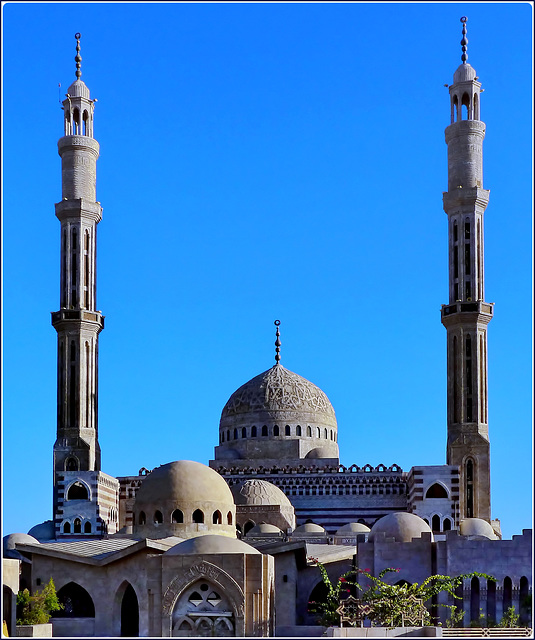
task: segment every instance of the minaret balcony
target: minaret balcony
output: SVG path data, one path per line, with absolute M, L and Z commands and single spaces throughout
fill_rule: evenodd
M 62 309 L 52 313 L 52 325 L 57 328 L 60 325 L 64 323 L 68 324 L 73 321 L 78 322 L 90 323 L 92 325 L 98 327 L 98 332 L 104 329 L 104 316 L 98 311 L 94 311 L 79 309 L 74 310 L 70 309 Z
M 494 303 L 489 303 L 482 301 L 468 301 L 466 302 L 458 301 L 452 304 L 442 305 L 441 312 L 441 317 L 443 324 L 454 324 L 472 320 L 487 324 L 493 318 L 493 309 Z

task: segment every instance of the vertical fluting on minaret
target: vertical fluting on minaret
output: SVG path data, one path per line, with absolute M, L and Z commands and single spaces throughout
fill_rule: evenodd
M 96 164 L 99 154 L 99 144 L 93 137 L 93 120 L 95 100 L 91 100 L 89 90 L 81 78 L 80 34 L 76 34 L 76 79 L 71 85 L 62 104 L 64 113 L 64 136 L 58 140 L 58 151 L 61 158 L 62 174 L 62 200 L 54 206 L 61 225 L 60 291 L 60 310 L 52 313 L 52 323 L 58 334 L 58 399 L 57 438 L 54 448 L 54 474 L 67 470 L 100 471 L 100 450 L 98 442 L 98 335 L 103 328 L 104 318 L 96 307 L 96 226 L 101 219 L 102 209 L 96 198 Z
M 466 18 L 462 17 L 462 63 L 454 73 L 453 84 L 449 86 L 451 123 L 444 132 L 448 149 L 448 191 L 443 194 L 443 207 L 448 216 L 449 258 L 449 304 L 442 307 L 442 322 L 447 330 L 447 418 L 448 426 L 447 463 L 460 467 L 460 518 L 479 517 L 490 521 L 490 448 L 488 436 L 487 339 L 487 326 L 493 315 L 493 305 L 484 301 L 484 260 L 483 219 L 490 192 L 483 188 L 483 144 L 485 125 L 480 119 L 480 101 L 481 85 L 474 69 L 468 63 Z

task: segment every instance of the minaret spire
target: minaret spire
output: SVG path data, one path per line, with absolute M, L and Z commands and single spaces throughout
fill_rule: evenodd
M 80 79 L 82 74 L 81 67 L 82 58 L 80 54 L 80 49 L 81 51 L 80 43 L 81 35 L 78 31 L 75 35 L 76 42 L 77 40 L 76 49 L 77 53 L 75 57 L 76 67 L 76 75 L 77 79 Z
M 487 326 L 493 316 L 493 305 L 484 301 L 484 213 L 488 203 L 489 191 L 483 188 L 483 142 L 486 126 L 480 119 L 480 100 L 481 86 L 475 71 L 467 61 L 466 17 L 462 17 L 463 31 L 461 64 L 454 73 L 453 84 L 449 86 L 451 115 L 451 124 L 444 130 L 448 151 L 448 191 L 443 194 L 443 207 L 448 216 L 449 242 L 449 303 L 442 306 L 442 323 L 447 328 L 448 414 L 447 464 L 458 466 L 460 471 L 460 518 L 477 517 L 490 521 L 490 447 L 488 434 L 487 383 Z
M 276 339 L 275 344 L 276 348 L 276 352 L 275 356 L 276 364 L 279 364 L 281 359 L 280 352 L 281 341 L 280 340 L 280 333 L 279 329 L 280 323 L 281 325 L 280 320 L 275 320 L 274 323 L 276 327 Z
M 459 19 L 463 25 L 462 30 L 463 37 L 460 43 L 462 46 L 462 54 L 461 59 L 463 63 L 467 63 L 468 57 L 467 50 L 468 40 L 466 36 L 467 30 L 466 24 L 468 19 L 465 15 Z

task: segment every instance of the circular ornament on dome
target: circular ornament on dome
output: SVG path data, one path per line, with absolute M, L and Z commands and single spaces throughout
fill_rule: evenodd
M 417 515 L 405 512 L 395 512 L 387 515 L 379 519 L 372 527 L 368 540 L 373 541 L 378 533 L 384 533 L 386 538 L 393 538 L 397 542 L 411 542 L 413 538 L 420 538 L 423 533 L 431 533 L 431 541 L 433 541 L 432 531 L 428 524 L 421 518 Z

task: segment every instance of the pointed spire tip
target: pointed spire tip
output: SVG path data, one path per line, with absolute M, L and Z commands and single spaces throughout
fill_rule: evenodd
M 280 320 L 275 320 L 274 323 L 276 327 L 276 339 L 275 344 L 276 348 L 276 352 L 275 356 L 276 364 L 279 364 L 281 359 L 280 352 L 281 341 L 280 340 L 280 333 L 279 329 L 280 323 L 281 325 Z

